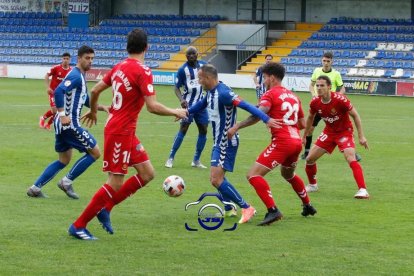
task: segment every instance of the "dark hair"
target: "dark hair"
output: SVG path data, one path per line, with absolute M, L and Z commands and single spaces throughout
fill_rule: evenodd
M 330 78 L 328 76 L 324 75 L 320 76 L 316 79 L 319 80 L 325 80 L 328 86 L 332 86 L 330 85 L 332 84 Z
M 218 78 L 218 74 L 217 70 L 213 65 L 209 64 L 206 64 L 199 68 L 201 69 L 198 69 L 202 71 L 202 72 L 212 76 L 216 79 Z
M 266 60 L 268 58 L 266 57 L 271 57 L 273 60 L 273 56 L 270 54 L 266 54 L 265 57 Z
M 147 47 L 148 43 L 147 42 L 147 35 L 145 31 L 142 29 L 138 28 L 129 32 L 127 36 L 127 52 L 130 54 L 139 54 L 145 51 Z
M 71 55 L 67 52 L 66 52 L 62 54 L 62 57 L 71 57 Z
M 268 75 L 272 75 L 279 79 L 281 81 L 282 81 L 285 75 L 285 69 L 283 65 L 279 63 L 275 62 L 269 62 L 261 67 L 262 74 L 263 73 L 264 73 Z
M 331 52 L 325 52 L 323 55 L 323 57 L 331 59 L 333 59 L 333 53 Z
M 81 57 L 86 54 L 90 54 L 95 53 L 93 49 L 91 47 L 84 45 L 82 46 L 78 49 L 78 57 Z

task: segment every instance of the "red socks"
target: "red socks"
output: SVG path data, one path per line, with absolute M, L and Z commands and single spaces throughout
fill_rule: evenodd
M 127 198 L 132 195 L 139 189 L 145 186 L 145 184 L 146 184 L 138 174 L 131 176 L 130 178 L 125 181 L 120 190 L 113 195 L 112 200 L 108 201 L 104 208 L 106 208 L 109 213 L 115 205 L 118 204 Z
M 85 228 L 89 221 L 91 221 L 97 214 L 104 207 L 107 202 L 111 200 L 111 199 L 115 193 L 115 192 L 112 188 L 112 187 L 107 184 L 104 184 L 95 194 L 92 198 L 88 205 L 78 219 L 74 222 L 74 226 L 77 228 Z
M 359 189 L 363 188 L 366 189 L 365 181 L 364 180 L 363 171 L 361 166 L 357 161 L 353 161 L 349 163 L 349 165 L 351 168 L 353 172 L 354 178 L 356 182 Z
M 43 116 L 43 117 L 46 121 L 46 119 L 53 116 L 53 114 L 52 110 L 48 110 Z
M 303 204 L 309 204 L 310 202 L 310 200 L 306 191 L 304 183 L 302 179 L 297 175 L 294 176 L 294 177 L 288 180 L 287 180 L 291 185 L 294 190 L 302 201 Z
M 249 183 L 253 186 L 256 191 L 256 192 L 268 209 L 273 208 L 271 207 L 276 207 L 270 188 L 267 182 L 262 176 L 258 175 L 250 177 L 249 179 Z
M 315 162 L 314 164 L 310 165 L 311 164 L 306 164 L 306 166 L 305 170 L 308 178 L 309 184 L 315 185 L 316 184 L 317 184 L 316 176 L 317 172 L 317 166 Z

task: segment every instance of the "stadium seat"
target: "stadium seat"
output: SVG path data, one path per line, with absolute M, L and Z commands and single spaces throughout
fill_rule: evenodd
M 380 69 L 376 70 L 376 71 L 374 76 L 377 77 L 383 77 L 385 73 L 385 70 L 381 69 Z
M 403 78 L 411 78 L 412 76 L 412 72 L 410 71 L 404 70 L 404 72 L 402 76 L 400 77 Z
M 390 76 L 393 78 L 399 78 L 403 76 L 404 72 L 404 70 L 400 68 L 398 68 L 393 75 Z
M 365 60 L 359 60 L 356 66 L 354 67 L 365 67 L 366 63 L 367 65 L 367 60 L 363 59 Z
M 358 69 L 356 68 L 351 68 L 346 75 L 349 76 L 356 76 L 358 73 Z

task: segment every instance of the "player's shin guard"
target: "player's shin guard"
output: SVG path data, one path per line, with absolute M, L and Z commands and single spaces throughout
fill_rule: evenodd
M 120 203 L 130 196 L 132 195 L 138 190 L 143 187 L 147 184 L 138 174 L 132 176 L 128 179 L 125 182 L 122 186 L 120 190 L 115 193 L 110 201 L 105 205 L 105 209 L 109 212 L 111 211 L 114 206 Z
M 73 181 L 74 180 L 80 175 L 91 165 L 96 161 L 90 154 L 86 154 L 78 160 L 73 166 L 66 176 L 69 179 Z
M 249 204 L 247 204 L 243 198 L 236 189 L 230 182 L 229 183 L 225 177 L 224 180 L 218 188 L 217 188 L 221 194 L 230 199 L 231 199 L 232 202 L 236 203 L 239 207 L 244 208 L 249 208 Z
M 254 176 L 253 176 L 248 179 L 249 182 L 253 187 L 256 191 L 257 194 L 268 209 L 273 208 L 271 207 L 276 207 L 270 188 L 267 182 L 262 176 L 258 175 Z
M 317 167 L 316 163 L 312 164 L 306 164 L 306 166 L 305 170 L 308 178 L 309 184 L 313 185 L 317 184 L 317 180 L 316 176 L 317 172 Z
M 199 134 L 198 137 L 196 145 L 196 150 L 193 161 L 197 161 L 200 160 L 200 157 L 203 150 L 205 146 L 207 139 L 207 138 L 206 134 Z
M 366 189 L 365 181 L 364 178 L 363 174 L 363 170 L 360 164 L 356 161 L 352 161 L 349 165 L 351 168 L 353 172 L 353 175 L 359 189 L 363 188 Z
M 183 132 L 179 131 L 174 139 L 173 145 L 171 150 L 169 158 L 172 159 L 174 159 L 176 153 L 180 147 L 182 143 L 185 136 L 185 134 Z
M 55 161 L 48 165 L 40 177 L 35 181 L 34 186 L 38 187 L 40 188 L 46 184 L 52 179 L 53 179 L 56 174 L 66 166 L 67 165 L 63 163 L 58 160 Z
M 112 198 L 115 193 L 115 192 L 112 188 L 112 187 L 107 184 L 104 184 L 95 194 L 87 206 L 77 220 L 73 223 L 76 228 L 85 228 L 89 221 L 91 221 L 106 204 Z
M 302 201 L 303 204 L 309 204 L 310 202 L 310 200 L 306 191 L 304 182 L 303 181 L 299 176 L 295 174 L 294 177 L 288 180 L 287 180 L 291 185 L 293 189 L 297 194 Z

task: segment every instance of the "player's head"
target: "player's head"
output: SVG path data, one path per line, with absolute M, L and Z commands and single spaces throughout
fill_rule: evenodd
M 272 61 L 273 60 L 273 56 L 271 54 L 267 54 L 265 57 L 265 62 L 266 64 Z
M 281 85 L 281 83 L 285 75 L 285 69 L 283 65 L 279 63 L 273 62 L 268 62 L 261 67 L 261 70 L 264 76 L 264 84 L 267 90 L 277 85 Z
M 67 67 L 70 63 L 70 61 L 71 55 L 67 52 L 66 52 L 62 54 L 62 65 L 63 67 Z
M 84 45 L 78 49 L 78 56 L 77 67 L 84 71 L 88 71 L 91 68 L 92 62 L 94 58 L 94 51 L 91 47 Z
M 186 50 L 186 55 L 187 61 L 190 65 L 194 65 L 196 62 L 198 57 L 198 53 L 197 49 L 193 46 L 189 46 Z
M 330 70 L 333 62 L 333 53 L 331 52 L 325 52 L 323 55 L 322 59 L 322 63 L 324 70 L 325 71 Z
M 140 54 L 146 51 L 148 44 L 147 39 L 147 35 L 145 31 L 142 29 L 138 28 L 129 32 L 127 36 L 127 50 L 128 54 Z
M 213 65 L 209 64 L 206 64 L 199 68 L 198 74 L 199 84 L 206 90 L 210 90 L 214 88 L 218 83 L 218 74 L 217 70 Z
M 316 81 L 316 89 L 318 96 L 321 96 L 330 95 L 331 89 L 331 81 L 329 77 L 324 75 L 320 76 L 319 76 Z

